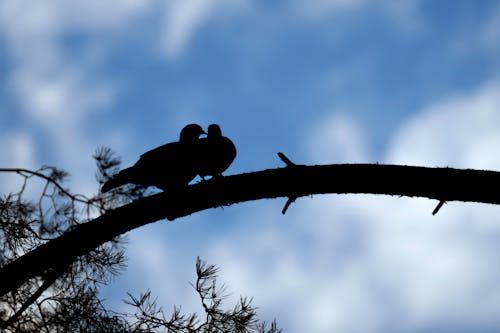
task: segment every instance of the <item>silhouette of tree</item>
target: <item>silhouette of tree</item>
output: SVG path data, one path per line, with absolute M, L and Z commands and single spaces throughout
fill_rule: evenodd
M 180 308 L 175 307 L 171 315 L 167 315 L 152 299 L 149 290 L 137 297 L 130 294 L 127 303 L 135 309 L 132 313 L 118 313 L 106 308 L 98 295 L 99 287 L 107 283 L 125 267 L 123 240 L 119 235 L 111 238 L 87 252 L 72 259 L 49 258 L 41 274 L 15 283 L 16 287 L 11 289 L 0 297 L 0 331 L 4 332 L 168 332 L 279 332 L 275 321 L 269 324 L 258 321 L 255 309 L 247 298 L 242 298 L 234 308 L 227 310 L 222 306 L 225 299 L 224 286 L 219 288 L 217 282 L 217 268 L 198 259 L 196 263 L 197 279 L 193 286 L 200 299 L 205 315 L 181 313 Z M 114 191 L 105 197 L 98 195 L 91 198 L 73 194 L 62 185 L 69 174 L 54 167 L 44 167 L 35 171 L 23 169 L 0 169 L 4 172 L 17 173 L 22 179 L 19 191 L 0 197 L 0 270 L 20 261 L 34 251 L 48 246 L 92 221 L 97 216 L 104 216 L 120 205 L 126 204 L 150 194 L 146 188 L 132 185 Z M 114 157 L 109 149 L 100 148 L 94 156 L 98 166 L 97 179 L 101 185 L 116 172 L 120 161 Z M 29 271 L 31 267 L 24 267 L 23 271 Z M 9 281 L 18 278 L 9 276 Z
M 147 188 L 131 185 L 113 190 L 104 196 L 100 194 L 90 198 L 72 194 L 59 184 L 68 176 L 63 171 L 49 167 L 34 171 L 19 169 L 0 169 L 4 172 L 14 172 L 23 177 L 24 181 L 19 192 L 5 196 L 0 201 L 1 252 L 0 259 L 0 290 L 2 327 L 15 327 L 17 331 L 36 331 L 41 327 L 57 331 L 59 327 L 75 327 L 87 331 L 145 331 L 178 326 L 179 332 L 190 331 L 194 324 L 190 318 L 175 311 L 170 319 L 160 312 L 147 293 L 131 299 L 130 303 L 138 309 L 135 318 L 137 326 L 129 326 L 131 318 L 105 310 L 96 295 L 99 286 L 109 281 L 109 277 L 121 270 L 124 264 L 120 235 L 135 228 L 163 219 L 173 220 L 205 209 L 252 200 L 281 197 L 288 198 L 283 210 L 284 214 L 293 201 L 302 196 L 327 193 L 364 193 L 424 197 L 439 200 L 433 215 L 448 201 L 467 201 L 500 204 L 500 194 L 494 190 L 500 187 L 500 173 L 492 171 L 371 164 L 344 164 L 309 166 L 293 164 L 284 154 L 278 153 L 287 167 L 222 177 L 191 185 L 174 193 L 152 193 Z M 206 303 L 208 294 L 196 289 L 202 299 L 208 322 L 197 326 L 202 332 L 217 331 L 222 322 L 234 328 L 247 324 L 247 331 L 265 331 L 266 327 L 257 326 L 253 309 L 244 298 L 233 314 L 220 311 L 220 301 Z M 97 179 L 101 185 L 115 173 L 119 162 L 108 149 L 99 149 L 94 156 L 98 166 Z M 27 200 L 27 184 L 35 178 L 43 180 L 38 200 Z M 214 274 L 198 275 L 200 281 L 215 278 Z M 210 267 L 198 262 L 198 269 Z M 277 331 L 274 323 L 269 332 Z

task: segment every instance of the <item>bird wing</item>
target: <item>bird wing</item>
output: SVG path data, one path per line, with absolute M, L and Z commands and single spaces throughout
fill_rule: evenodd
M 110 181 L 103 186 L 103 193 L 111 189 L 128 183 L 132 183 L 146 185 L 153 185 L 162 189 L 165 191 L 179 188 L 188 184 L 196 176 L 195 163 L 196 152 L 194 148 L 196 144 L 177 142 L 170 142 L 155 148 L 142 154 L 137 162 L 131 167 L 122 171 Z
M 133 167 L 132 167 L 121 170 L 118 174 L 115 175 L 110 179 L 102 186 L 101 191 L 103 193 L 107 192 L 117 187 L 130 183 L 134 183 L 137 177 L 135 171 Z
M 206 176 L 213 176 L 222 174 L 230 165 L 236 157 L 236 147 L 230 139 L 226 137 L 220 137 L 218 138 L 208 138 L 199 140 L 198 146 L 197 159 L 198 157 L 197 168 L 198 174 L 203 177 Z
M 178 142 L 173 142 L 158 147 L 143 154 L 134 166 L 144 183 L 157 186 L 165 191 L 187 185 L 196 175 L 193 157 L 193 150 L 190 144 L 185 144 Z
M 155 160 L 164 156 L 167 155 L 175 154 L 178 149 L 179 142 L 170 142 L 155 148 L 142 154 L 139 159 L 139 161 L 144 160 Z
M 220 166 L 222 170 L 220 171 L 221 173 L 227 169 L 231 164 L 234 160 L 237 154 L 237 151 L 235 146 L 233 142 L 228 138 L 224 136 L 221 139 L 220 145 L 221 147 Z

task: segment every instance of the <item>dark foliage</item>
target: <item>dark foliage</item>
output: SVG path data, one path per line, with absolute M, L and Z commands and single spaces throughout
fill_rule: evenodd
M 0 332 L 270 332 L 279 332 L 275 322 L 268 325 L 257 320 L 255 308 L 250 305 L 250 301 L 244 298 L 232 309 L 228 310 L 223 308 L 224 292 L 216 287 L 216 267 L 198 260 L 196 264 L 197 278 L 194 288 L 199 295 L 204 311 L 203 320 L 196 314 L 183 315 L 177 306 L 168 317 L 147 292 L 137 297 L 129 294 L 130 299 L 126 302 L 133 307 L 132 313 L 117 313 L 106 308 L 99 297 L 98 291 L 101 286 L 110 282 L 112 277 L 125 268 L 124 241 L 120 236 L 79 257 L 68 267 L 53 267 L 41 276 L 30 280 L 0 298 Z M 18 175 L 21 179 L 19 192 L 4 195 L 0 197 L 0 268 L 21 257 L 26 253 L 58 237 L 78 225 L 86 222 L 116 207 L 148 195 L 152 191 L 144 187 L 131 185 L 114 190 L 105 196 L 98 194 L 90 198 L 72 193 L 62 185 L 68 177 L 67 173 L 56 168 L 46 166 L 34 171 L 23 169 L 0 169 L 0 171 Z M 108 148 L 99 148 L 93 156 L 97 165 L 97 181 L 101 185 L 117 172 L 120 162 Z

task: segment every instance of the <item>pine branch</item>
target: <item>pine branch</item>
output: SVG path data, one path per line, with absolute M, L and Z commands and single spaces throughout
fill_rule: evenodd
M 207 209 L 248 201 L 281 197 L 296 198 L 313 194 L 338 193 L 336 194 L 355 193 L 381 194 L 414 197 L 425 197 L 443 202 L 462 201 L 500 204 L 500 172 L 466 169 L 440 168 L 370 164 L 338 164 L 334 165 L 305 166 L 301 165 L 222 177 L 188 186 L 185 190 L 175 193 L 161 193 L 135 201 L 105 214 L 89 222 L 76 226 L 70 231 L 30 252 L 0 268 L 0 296 L 15 289 L 29 279 L 41 275 L 55 267 L 61 267 L 68 265 L 80 256 L 124 233 L 144 225 L 163 219 L 172 220 Z
M 34 176 L 46 180 L 47 184 L 51 184 L 55 186 L 61 193 L 65 195 L 73 201 L 82 203 L 87 204 L 93 204 L 89 199 L 82 195 L 76 195 L 72 194 L 61 185 L 57 180 L 68 175 L 63 173 L 64 174 L 47 175 L 39 171 L 34 171 L 26 169 L 20 168 L 0 168 L 0 172 L 7 172 L 16 173 L 25 177 L 29 177 Z M 45 167 L 40 170 L 51 169 L 52 173 L 57 172 L 62 173 L 62 171 L 57 170 L 54 168 L 49 167 Z

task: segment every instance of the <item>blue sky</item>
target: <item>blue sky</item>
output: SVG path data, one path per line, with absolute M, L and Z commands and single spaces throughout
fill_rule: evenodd
M 96 191 L 92 153 L 97 146 L 110 146 L 122 157 L 124 167 L 133 164 L 142 152 L 177 138 L 179 130 L 187 123 L 219 123 L 224 133 L 235 141 L 239 153 L 228 174 L 283 166 L 275 153 L 282 151 L 298 164 L 376 162 L 500 170 L 500 3 L 496 1 L 353 0 L 283 1 L 215 0 L 39 1 L 7 0 L 0 2 L 0 166 L 35 168 L 45 164 L 62 167 L 72 174 L 70 185 L 75 191 L 91 194 Z M 204 212 L 170 223 L 160 222 L 128 233 L 129 268 L 103 292 L 109 304 L 122 310 L 126 291 L 138 292 L 152 289 L 167 310 L 180 303 L 187 310 L 200 310 L 189 282 L 193 280 L 196 255 L 221 267 L 221 281 L 227 282 L 236 302 L 238 294 L 252 296 L 263 319 L 276 318 L 286 332 L 497 332 L 500 328 L 500 266 L 500 227 L 498 206 L 448 203 L 434 218 L 430 213 L 437 203 L 429 200 L 355 195 L 329 196 L 299 199 L 284 217 L 280 213 L 285 200 L 259 201 Z M 16 183 L 2 177 L 1 193 L 9 191 Z

